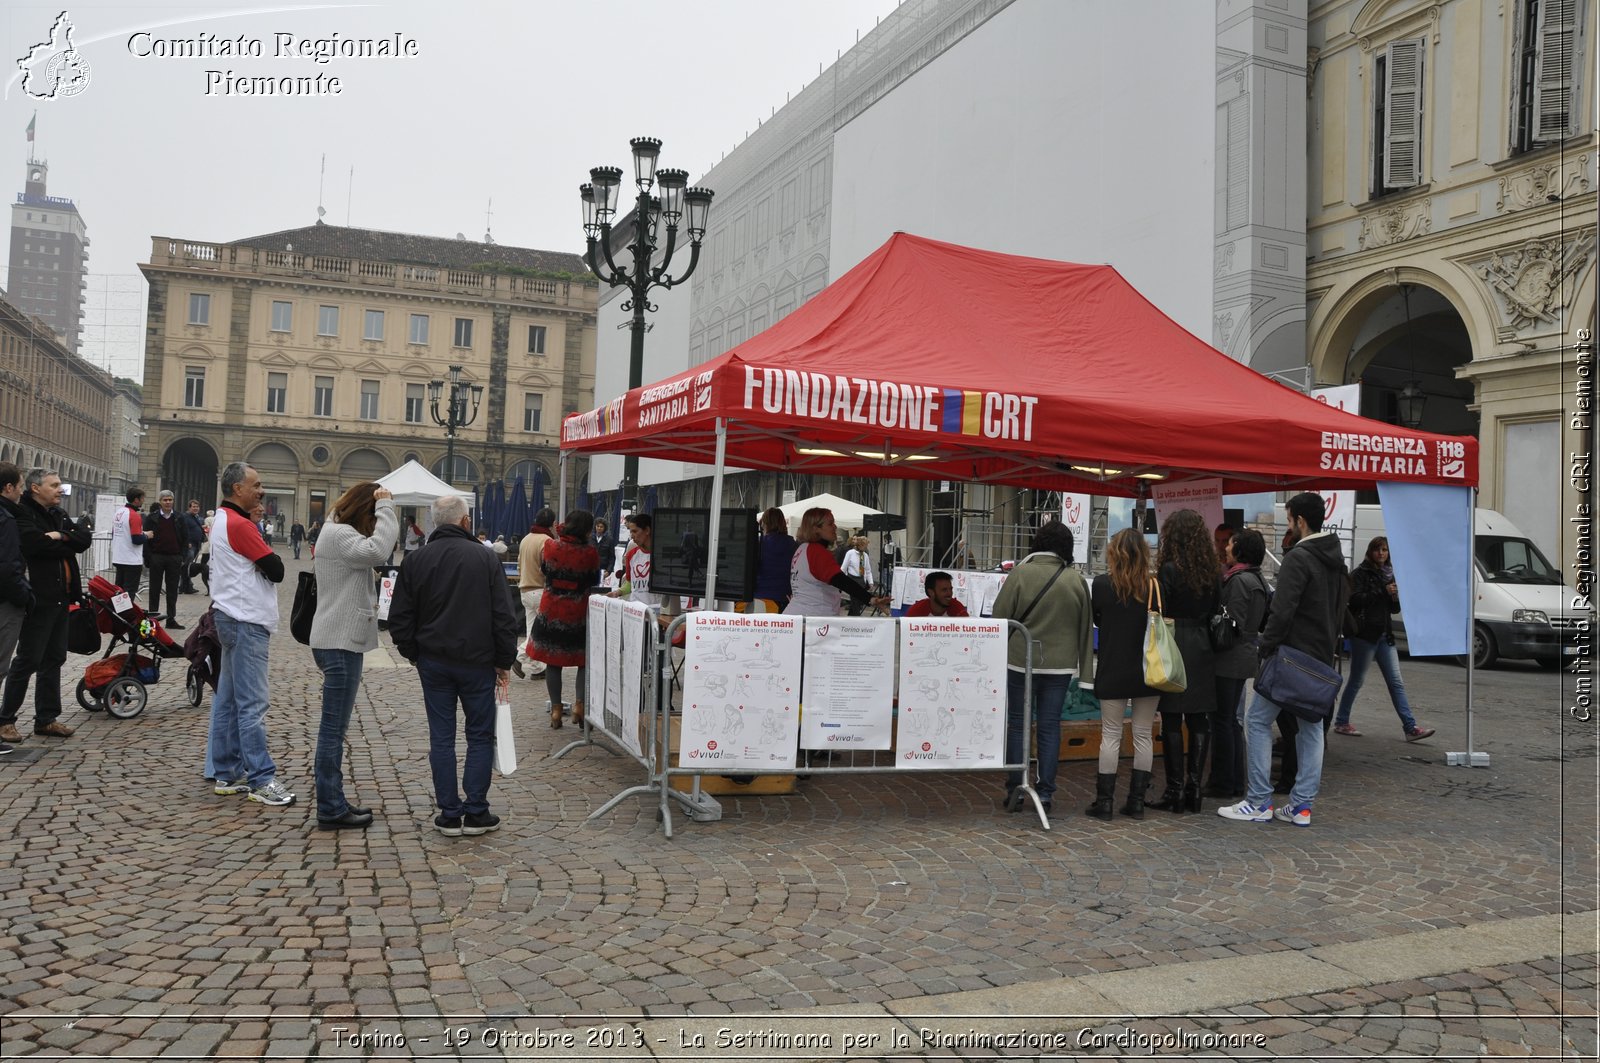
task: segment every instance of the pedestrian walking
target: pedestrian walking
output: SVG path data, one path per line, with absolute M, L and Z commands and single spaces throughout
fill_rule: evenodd
M 1369 667 L 1376 660 L 1407 742 L 1417 742 L 1432 736 L 1435 729 L 1419 725 L 1413 715 L 1400 673 L 1391 616 L 1400 610 L 1397 584 L 1393 578 L 1387 537 L 1379 535 L 1370 541 L 1363 562 L 1352 572 L 1349 611 L 1356 629 L 1350 639 L 1350 669 L 1338 707 L 1333 730 L 1340 735 L 1360 737 L 1361 733 L 1351 722 L 1352 709 Z
M 198 560 L 205 541 L 206 530 L 202 522 L 200 502 L 196 499 L 190 499 L 185 511 L 178 519 L 184 545 L 183 559 L 180 570 L 180 593 L 187 594 L 198 593 L 193 581 Z
M 497 828 L 501 819 L 489 810 L 488 795 L 495 737 L 495 689 L 507 681 L 515 654 L 517 629 L 505 575 L 493 552 L 482 548 L 471 535 L 471 516 L 463 499 L 447 494 L 432 503 L 432 531 L 427 544 L 403 560 L 387 620 L 396 648 L 407 659 L 416 663 L 425 703 L 430 737 L 430 765 L 438 813 L 434 825 L 444 836 L 479 835 Z M 463 714 L 467 748 L 458 789 L 456 771 L 456 704 Z
M 290 542 L 294 559 L 300 559 L 302 542 L 305 538 L 305 527 L 297 520 L 291 525 L 290 534 Z
M 544 507 L 536 514 L 529 534 L 523 537 L 518 548 L 518 579 L 525 620 L 524 637 L 513 665 L 519 677 L 539 677 L 545 674 L 547 665 L 529 656 L 533 625 L 539 614 L 540 601 L 546 586 L 546 578 L 542 566 L 544 545 L 552 540 L 556 514 L 550 507 Z

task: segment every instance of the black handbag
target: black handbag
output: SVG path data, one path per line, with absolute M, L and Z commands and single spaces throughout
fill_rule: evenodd
M 295 640 L 304 645 L 309 645 L 313 623 L 317 606 L 317 585 L 314 571 L 307 570 L 299 573 L 297 587 L 290 614 L 290 631 Z
M 1276 652 L 1264 661 L 1254 684 L 1255 691 L 1302 720 L 1319 724 L 1331 715 L 1342 681 L 1342 676 L 1335 668 L 1304 652 L 1287 645 L 1280 645 Z
M 70 652 L 77 654 L 91 654 L 98 653 L 101 647 L 101 634 L 98 629 L 95 612 L 93 608 L 85 603 L 73 603 L 69 608 L 67 623 L 67 647 Z
M 1210 644 L 1214 652 L 1220 653 L 1230 650 L 1239 643 L 1242 632 L 1239 624 L 1229 612 L 1226 605 L 1219 605 L 1218 611 L 1210 616 L 1208 622 L 1208 635 Z

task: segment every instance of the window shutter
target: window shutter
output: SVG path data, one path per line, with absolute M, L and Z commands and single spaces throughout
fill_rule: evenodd
M 1423 39 L 1392 41 L 1386 49 L 1385 124 L 1385 150 L 1383 182 L 1385 188 L 1409 188 L 1421 182 L 1422 70 Z
M 1541 142 L 1562 140 L 1574 131 L 1574 100 L 1575 51 L 1579 46 L 1579 0 L 1543 0 L 1538 9 L 1537 49 L 1534 83 L 1534 141 Z

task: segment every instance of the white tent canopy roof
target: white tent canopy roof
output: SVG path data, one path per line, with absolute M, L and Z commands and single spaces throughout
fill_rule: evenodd
M 452 494 L 461 497 L 471 511 L 474 507 L 474 492 L 470 489 L 464 490 L 452 486 L 435 476 L 413 459 L 376 481 L 392 492 L 395 504 L 399 506 L 427 506 L 440 497 Z
M 845 532 L 861 528 L 865 515 L 883 512 L 828 493 L 818 495 L 796 501 L 779 507 L 789 522 L 792 530 L 807 509 L 824 508 L 830 510 L 840 531 Z

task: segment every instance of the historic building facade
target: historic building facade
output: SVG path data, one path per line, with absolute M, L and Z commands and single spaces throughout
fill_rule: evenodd
M 22 468 L 41 467 L 54 470 L 74 488 L 63 504 L 72 515 L 94 514 L 96 494 L 112 490 L 119 438 L 114 433 L 117 388 L 111 376 L 66 349 L 53 330 L 8 302 L 0 299 L 0 461 L 11 462 Z
M 592 405 L 597 288 L 577 255 L 457 240 L 318 225 L 222 244 L 156 237 L 143 271 L 149 283 L 144 391 L 146 434 L 141 451 L 141 479 L 215 506 L 220 467 L 234 460 L 249 460 L 267 484 L 269 515 L 284 521 L 314 522 L 350 484 L 382 475 L 413 458 L 464 489 L 493 481 L 556 476 L 561 416 Z M 429 384 L 447 378 L 456 365 L 463 384 L 483 387 L 483 403 L 471 425 L 457 430 L 454 470 L 445 470 L 447 434 L 434 420 Z
M 1327 0 L 1310 4 L 1308 28 L 1309 90 L 1307 269 L 1308 364 L 1317 383 L 1362 382 L 1362 413 L 1435 431 L 1477 435 L 1482 449 L 1480 504 L 1505 512 L 1567 567 L 1577 551 L 1567 521 L 1577 503 L 1565 476 L 1567 454 L 1586 450 L 1579 404 L 1590 382 L 1578 377 L 1579 330 L 1596 327 L 1596 215 L 1595 0 Z
M 27 164 L 25 187 L 12 206 L 9 252 L 9 286 L 5 297 L 22 310 L 44 321 L 57 334 L 67 349 L 76 354 L 79 349 L 89 242 L 84 221 L 72 199 L 47 195 L 47 162 L 30 158 Z

